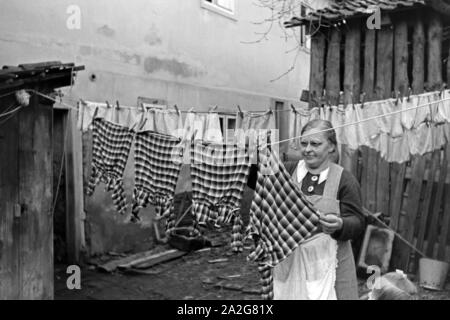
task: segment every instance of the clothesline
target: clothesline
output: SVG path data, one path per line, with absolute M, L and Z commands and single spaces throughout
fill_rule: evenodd
M 426 107 L 430 105 L 450 100 L 450 98 L 445 98 L 447 99 L 442 99 L 424 104 L 417 106 L 395 111 L 380 115 L 371 117 L 353 122 L 348 123 L 341 125 L 336 126 L 332 128 L 326 129 L 321 130 L 313 133 L 302 135 L 286 139 L 270 143 L 262 144 L 258 147 L 262 148 L 264 147 L 278 144 L 292 140 L 310 136 L 318 133 L 322 133 L 342 128 L 349 126 L 356 125 L 365 122 L 378 119 L 383 117 L 390 116 L 400 113 L 421 108 Z

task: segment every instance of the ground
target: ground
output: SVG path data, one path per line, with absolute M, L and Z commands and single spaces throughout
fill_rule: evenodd
M 81 279 L 81 290 L 68 290 L 66 284 L 67 276 L 66 272 L 67 265 L 56 265 L 55 270 L 55 299 L 104 300 L 116 299 L 123 300 L 141 300 L 191 299 L 220 300 L 249 300 L 260 299 L 259 290 L 259 275 L 255 263 L 247 262 L 246 258 L 251 248 L 244 249 L 242 254 L 231 254 L 230 245 L 225 245 L 192 252 L 174 260 L 157 265 L 145 270 L 145 274 L 131 274 L 117 271 L 112 273 L 104 273 L 97 271 L 93 264 L 100 264 L 118 256 L 104 256 L 91 260 L 91 264 L 82 268 Z M 420 288 L 420 299 L 450 300 L 450 284 L 445 291 L 431 291 Z M 368 291 L 364 280 L 360 278 L 360 297 Z M 154 249 L 158 251 L 166 249 L 169 245 L 163 245 Z M 211 263 L 215 260 L 227 258 L 227 261 Z

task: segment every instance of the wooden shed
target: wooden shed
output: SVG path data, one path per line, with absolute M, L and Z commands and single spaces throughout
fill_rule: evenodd
M 55 89 L 73 84 L 75 72 L 84 69 L 71 63 L 65 64 L 58 62 L 45 62 L 47 63 L 27 64 L 11 67 L 7 66 L 0 70 L 0 243 L 0 299 L 53 299 L 53 217 L 54 195 L 53 187 L 54 129 L 53 123 L 54 115 L 54 101 L 44 96 L 54 95 Z M 24 103 L 23 98 L 29 94 L 29 103 Z M 70 162 L 71 153 L 67 153 L 65 159 Z M 21 89 L 22 99 L 18 99 L 17 92 Z
M 303 17 L 295 17 L 286 23 L 286 27 L 305 27 L 311 36 L 310 106 L 326 102 L 337 105 L 342 91 L 345 104 L 361 102 L 361 96 L 367 101 L 379 100 L 394 97 L 395 93 L 406 96 L 411 88 L 413 94 L 441 89 L 444 83 L 450 81 L 450 1 L 444 0 L 433 1 L 411 0 L 343 0 L 331 1 L 328 7 L 314 11 Z M 363 147 L 355 152 L 343 152 L 342 164 L 357 176 L 361 185 L 364 206 L 372 212 L 382 212 L 390 217 L 390 226 L 410 242 L 429 256 L 443 260 L 449 258 L 448 252 L 450 215 L 450 197 L 448 147 L 417 157 L 406 163 L 388 163 L 373 149 Z M 396 237 L 390 267 L 413 271 L 416 260 L 411 258 L 414 252 Z M 376 8 L 381 10 L 381 24 L 379 29 L 369 29 L 366 22 Z

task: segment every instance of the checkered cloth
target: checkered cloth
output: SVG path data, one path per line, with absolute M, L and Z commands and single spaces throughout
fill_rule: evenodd
M 150 204 L 155 207 L 157 217 L 163 217 L 167 218 L 166 233 L 172 232 L 175 225 L 176 216 L 174 212 L 174 195 L 181 167 L 183 152 L 183 147 L 179 138 L 148 131 L 147 132 L 137 133 L 135 140 L 135 186 L 133 194 L 132 221 L 140 220 L 138 214 L 140 209 Z
M 120 214 L 124 214 L 127 207 L 123 184 L 123 175 L 133 139 L 133 133 L 128 129 L 112 123 L 108 122 L 103 119 L 95 119 L 93 122 L 93 143 L 92 170 L 87 189 L 87 195 L 91 196 L 94 192 L 96 185 L 101 181 L 105 183 L 107 192 L 112 190 L 112 199 L 116 209 Z
M 240 214 L 240 206 L 244 188 L 246 184 L 249 172 L 250 164 L 250 159 L 246 149 L 233 145 L 212 144 L 208 145 L 200 141 L 192 141 L 191 148 L 191 165 L 193 210 L 196 220 L 199 225 L 213 224 L 217 227 L 233 223 L 232 232 L 232 241 L 231 245 L 233 252 L 242 251 L 242 233 L 243 223 Z
M 319 215 L 317 211 L 300 190 L 273 151 L 266 149 L 259 152 L 258 175 L 255 191 L 255 196 L 250 209 L 250 221 L 247 231 L 247 236 L 251 236 L 256 242 L 256 249 L 248 255 L 248 260 L 259 262 L 259 270 L 262 280 L 262 299 L 273 299 L 273 287 L 272 268 L 287 257 L 306 239 L 319 232 Z

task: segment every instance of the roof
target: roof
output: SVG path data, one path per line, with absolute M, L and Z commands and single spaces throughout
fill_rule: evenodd
M 304 25 L 311 23 L 315 24 L 320 22 L 321 25 L 328 25 L 344 19 L 368 16 L 372 14 L 374 6 L 378 7 L 383 11 L 398 11 L 416 8 L 425 5 L 425 0 L 341 0 L 331 1 L 329 6 L 311 12 L 304 17 L 294 17 L 289 21 L 285 22 L 285 27 L 289 28 Z
M 4 66 L 0 71 L 0 91 L 7 90 L 16 90 L 29 87 L 40 83 L 44 83 L 52 88 L 61 87 L 70 85 L 73 81 L 74 72 L 84 70 L 84 66 L 77 66 L 73 63 L 62 63 L 58 61 L 52 61 L 48 62 L 45 62 L 29 64 L 23 64 L 16 66 Z

